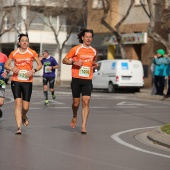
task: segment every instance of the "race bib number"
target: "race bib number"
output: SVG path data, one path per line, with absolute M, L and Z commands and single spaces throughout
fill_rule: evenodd
M 18 80 L 29 80 L 29 77 L 26 76 L 26 73 L 29 71 L 25 70 L 20 70 L 18 74 Z
M 79 71 L 79 76 L 84 77 L 89 77 L 90 75 L 90 67 L 88 67 L 82 66 L 80 70 Z
M 45 73 L 49 73 L 53 71 L 49 70 L 48 71 L 49 66 L 45 66 Z

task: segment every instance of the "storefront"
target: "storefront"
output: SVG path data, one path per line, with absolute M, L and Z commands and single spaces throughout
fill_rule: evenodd
M 147 43 L 147 33 L 145 32 L 141 32 L 143 33 L 138 33 L 122 34 L 122 40 L 125 45 L 125 49 L 127 54 L 127 58 L 132 59 L 136 59 L 141 60 L 141 49 L 142 45 Z M 112 35 L 113 36 L 108 36 L 108 35 L 104 37 L 103 44 L 104 46 L 108 46 L 108 52 L 107 59 L 109 59 L 122 58 L 120 52 L 120 51 L 117 45 L 118 44 L 117 41 L 116 36 Z

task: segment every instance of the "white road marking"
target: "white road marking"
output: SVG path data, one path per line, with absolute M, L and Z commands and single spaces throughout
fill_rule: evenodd
M 132 106 L 114 106 L 121 109 L 128 108 L 138 108 L 140 107 Z
M 153 152 L 146 150 L 140 148 L 130 144 L 122 140 L 121 140 L 119 136 L 123 134 L 138 130 L 146 129 L 151 128 L 155 128 L 159 126 L 154 126 L 156 127 L 148 127 L 142 128 L 132 129 L 116 133 L 111 136 L 111 138 L 120 144 L 121 144 L 128 147 L 133 149 L 139 151 L 154 155 L 163 157 L 168 158 L 170 158 L 170 156 L 168 155 L 161 154 L 154 152 Z
M 119 105 L 125 105 L 138 106 L 143 106 L 148 104 L 144 104 L 132 102 L 123 102 L 125 101 L 118 103 L 117 105 L 121 106 Z

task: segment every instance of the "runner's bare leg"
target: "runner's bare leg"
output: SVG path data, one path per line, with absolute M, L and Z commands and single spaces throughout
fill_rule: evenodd
M 18 128 L 22 127 L 21 126 L 21 119 L 22 115 L 21 114 L 22 100 L 21 98 L 17 98 L 16 100 L 15 98 L 15 109 L 14 113 L 17 125 Z
M 80 98 L 73 98 L 72 110 L 73 112 L 73 118 L 72 118 L 70 126 L 73 128 L 77 127 L 76 126 L 77 120 L 77 114 L 80 102 Z
M 86 125 L 89 113 L 89 109 L 90 111 L 89 106 L 90 98 L 92 97 L 88 96 L 83 96 L 82 99 L 82 132 L 86 132 Z

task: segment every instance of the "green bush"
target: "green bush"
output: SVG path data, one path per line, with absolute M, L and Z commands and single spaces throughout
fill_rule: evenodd
M 161 125 L 161 130 L 166 133 L 169 134 L 170 134 L 170 124 L 166 124 L 162 126 Z

